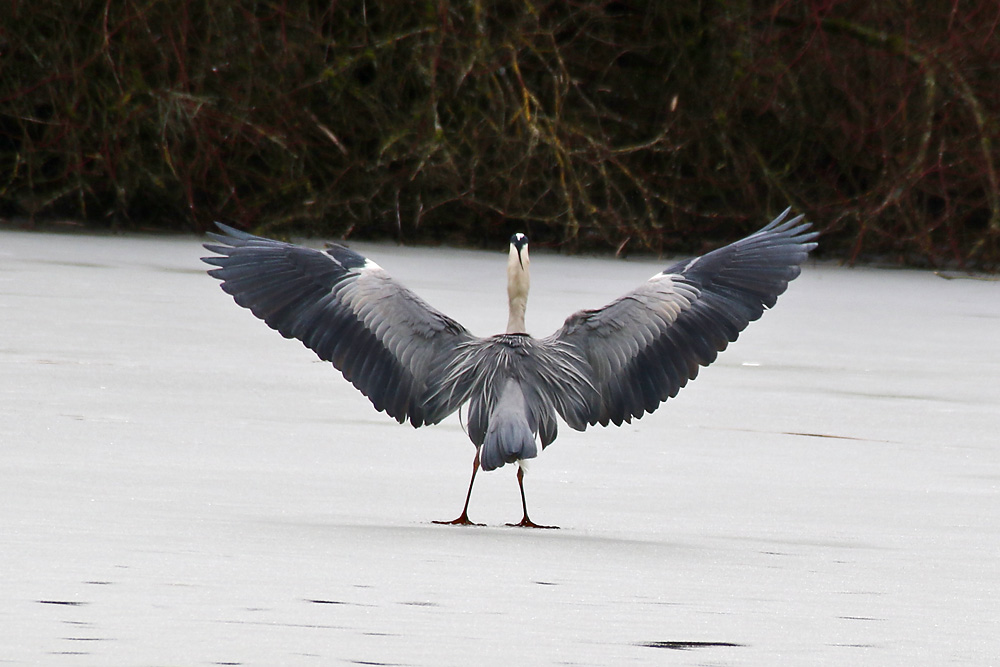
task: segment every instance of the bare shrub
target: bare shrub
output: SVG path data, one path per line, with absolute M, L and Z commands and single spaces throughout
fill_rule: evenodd
M 826 231 L 822 251 L 848 259 L 879 257 L 902 263 L 996 268 L 1000 254 L 1000 190 L 998 186 L 1000 9 L 994 1 L 869 3 L 828 0 L 705 3 L 444 1 L 417 3 L 335 2 L 103 2 L 16 2 L 0 18 L 0 216 L 71 216 L 118 225 L 205 229 L 219 215 L 272 235 L 291 232 L 495 245 L 517 229 L 558 248 L 664 252 L 697 251 L 746 232 L 789 204 L 806 213 Z

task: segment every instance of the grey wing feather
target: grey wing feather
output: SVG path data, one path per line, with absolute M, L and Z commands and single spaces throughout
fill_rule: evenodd
M 572 344 L 590 364 L 592 381 L 599 397 L 586 415 L 575 415 L 590 424 L 624 423 L 652 411 L 696 377 L 701 366 L 708 366 L 749 323 L 759 318 L 800 272 L 800 265 L 817 244 L 812 241 L 817 235 L 800 216 L 787 220 L 788 209 L 769 224 L 748 237 L 694 259 L 676 263 L 626 295 L 600 309 L 576 312 L 548 341 Z
M 385 271 L 353 250 L 334 244 L 322 251 L 254 236 L 217 223 L 225 235 L 210 234 L 218 243 L 204 246 L 216 255 L 202 260 L 216 267 L 208 273 L 221 281 L 221 288 L 286 338 L 295 338 L 343 373 L 376 407 L 403 423 L 407 418 L 415 426 L 436 423 L 448 415 L 440 409 L 429 410 L 425 399 L 434 370 L 449 363 L 458 347 L 474 338 L 464 327 L 433 308 L 389 276 Z

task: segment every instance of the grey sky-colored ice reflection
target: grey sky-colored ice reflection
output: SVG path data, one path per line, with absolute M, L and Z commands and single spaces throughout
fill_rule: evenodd
M 480 476 L 469 512 L 487 528 L 436 527 L 461 507 L 473 451 L 457 419 L 416 431 L 377 413 L 338 373 L 237 307 L 202 270 L 200 239 L 0 233 L 0 664 L 159 665 L 185 664 L 600 665 L 993 665 L 1000 650 L 1000 282 L 941 279 L 930 273 L 808 265 L 780 302 L 678 396 L 651 415 L 620 429 L 562 430 L 558 441 L 533 462 L 526 480 L 534 519 L 563 526 L 561 531 L 526 531 L 501 527 L 521 514 L 512 467 Z M 432 303 L 479 334 L 499 332 L 506 325 L 503 247 L 494 253 L 358 244 L 358 248 Z M 600 306 L 666 265 L 666 261 L 623 261 L 550 255 L 535 250 L 527 329 L 546 336 L 574 309 Z

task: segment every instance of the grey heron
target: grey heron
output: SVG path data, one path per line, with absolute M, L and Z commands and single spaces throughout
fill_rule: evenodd
M 226 293 L 286 338 L 295 338 L 337 369 L 381 411 L 414 427 L 435 424 L 467 404 L 467 433 L 476 449 L 470 483 L 461 515 L 453 521 L 436 523 L 472 524 L 467 514 L 477 470 L 492 470 L 516 461 L 523 516 L 517 526 L 540 527 L 529 519 L 524 491 L 524 463 L 557 439 L 557 416 L 578 432 L 594 425 L 622 424 L 651 412 L 687 384 L 783 293 L 816 243 L 801 215 L 788 220 L 788 209 L 756 233 L 697 258 L 674 263 L 622 297 L 601 308 L 576 312 L 551 336 L 536 339 L 525 332 L 525 315 L 529 284 L 528 240 L 522 233 L 512 236 L 508 254 L 509 321 L 506 332 L 481 339 L 425 302 L 372 261 L 343 245 L 329 244 L 324 251 L 255 236 L 217 223 L 223 234 L 210 234 L 216 242 L 204 246 L 216 255 L 204 259 Z

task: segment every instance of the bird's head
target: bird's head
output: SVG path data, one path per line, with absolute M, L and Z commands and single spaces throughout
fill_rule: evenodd
M 522 269 L 526 269 L 529 261 L 528 254 L 528 240 L 527 236 L 519 232 L 512 235 L 510 242 L 510 255 L 512 260 L 516 256 L 519 265 Z

